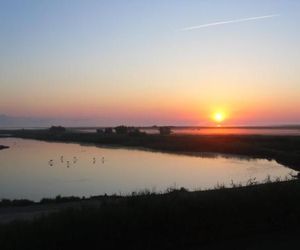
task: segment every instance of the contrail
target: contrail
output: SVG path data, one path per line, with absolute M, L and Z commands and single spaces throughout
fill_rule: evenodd
M 262 19 L 264 19 L 276 17 L 281 16 L 278 14 L 274 14 L 272 15 L 268 15 L 252 17 L 239 19 L 224 21 L 210 23 L 202 24 L 197 26 L 193 26 L 187 27 L 180 29 L 180 31 L 187 31 L 191 30 L 204 28 L 214 26 L 227 24 L 236 23 L 251 21 Z

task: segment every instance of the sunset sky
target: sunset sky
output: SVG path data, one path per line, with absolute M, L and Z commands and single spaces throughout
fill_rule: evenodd
M 207 125 L 214 124 L 213 117 L 220 112 L 224 118 L 223 125 L 260 125 L 300 123 L 300 0 L 251 0 L 247 1 L 235 0 L 154 0 L 58 1 L 0 0 L 0 114 L 18 117 L 29 117 L 64 120 L 72 119 L 83 120 L 83 124 L 96 125 L 116 125 L 120 124 L 135 125 L 169 124 L 178 125 Z

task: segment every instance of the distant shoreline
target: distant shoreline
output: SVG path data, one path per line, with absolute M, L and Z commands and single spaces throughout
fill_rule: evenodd
M 300 131 L 300 124 L 288 124 L 286 125 L 252 125 L 254 126 L 246 125 L 236 126 L 232 125 L 216 126 L 183 126 L 169 125 L 165 125 L 173 129 L 223 129 L 221 128 L 228 129 L 295 129 L 299 129 Z M 13 129 L 11 130 L 26 129 L 32 129 L 34 130 L 47 129 L 50 127 L 48 126 L 0 126 L 0 130 L 8 130 Z M 67 129 L 98 129 L 105 128 L 108 126 L 66 126 Z M 157 129 L 160 127 L 155 125 L 153 126 L 135 126 L 136 128 L 143 129 Z

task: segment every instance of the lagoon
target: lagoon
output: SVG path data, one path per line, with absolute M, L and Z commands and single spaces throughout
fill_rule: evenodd
M 34 140 L 13 138 L 0 138 L 0 143 L 11 147 L 0 151 L 0 198 L 19 199 L 25 198 L 37 201 L 46 197 L 54 197 L 58 195 L 67 196 L 87 196 L 109 194 L 129 194 L 133 192 L 148 189 L 161 193 L 170 187 L 183 187 L 191 190 L 202 189 L 210 189 L 220 185 L 230 186 L 231 182 L 238 183 L 245 185 L 250 178 L 260 182 L 270 176 L 272 180 L 278 177 L 283 179 L 294 171 L 273 161 L 257 159 L 230 157 L 223 155 L 208 154 L 204 155 L 186 155 L 163 153 L 134 149 L 100 147 L 68 143 L 47 142 Z

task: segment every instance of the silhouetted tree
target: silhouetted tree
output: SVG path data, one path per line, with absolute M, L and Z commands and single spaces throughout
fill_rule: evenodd
M 129 128 L 123 125 L 122 125 L 120 126 L 115 127 L 115 130 L 117 134 L 127 134 L 129 129 L 127 129 Z

